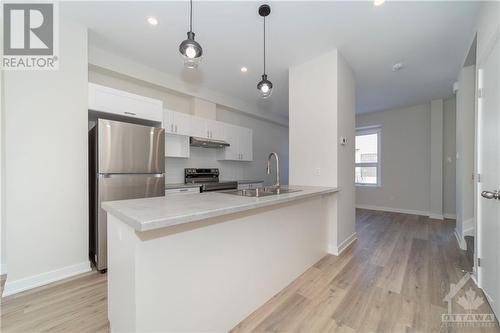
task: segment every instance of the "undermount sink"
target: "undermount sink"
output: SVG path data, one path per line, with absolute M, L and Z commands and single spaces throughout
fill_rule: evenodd
M 222 193 L 241 196 L 252 197 L 263 197 L 267 196 L 283 194 L 297 192 L 302 190 L 298 189 L 293 189 L 285 187 L 265 187 L 263 188 L 249 189 L 235 190 L 220 192 Z

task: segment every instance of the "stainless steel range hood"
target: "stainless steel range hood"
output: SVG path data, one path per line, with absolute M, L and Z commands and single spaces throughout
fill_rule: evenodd
M 197 137 L 190 137 L 190 145 L 194 147 L 213 148 L 222 148 L 230 146 L 228 142 L 221 140 L 210 139 Z

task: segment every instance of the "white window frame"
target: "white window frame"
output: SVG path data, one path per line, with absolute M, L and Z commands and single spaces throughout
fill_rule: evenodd
M 355 163 L 355 167 L 377 167 L 377 184 L 369 184 L 359 183 L 355 182 L 355 186 L 364 187 L 381 187 L 381 133 L 382 125 L 376 125 L 374 126 L 369 126 L 356 128 L 356 137 L 359 136 L 366 135 L 377 134 L 377 163 L 369 162 L 371 163 L 363 162 Z

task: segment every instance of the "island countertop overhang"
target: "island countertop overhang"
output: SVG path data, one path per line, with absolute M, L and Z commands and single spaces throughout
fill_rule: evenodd
M 258 198 L 231 195 L 219 192 L 211 192 L 169 197 L 157 197 L 138 199 L 103 202 L 102 208 L 134 229 L 139 232 L 147 231 L 194 222 L 210 218 L 232 214 L 313 197 L 337 192 L 341 189 L 337 187 L 291 186 L 290 187 L 301 191 Z

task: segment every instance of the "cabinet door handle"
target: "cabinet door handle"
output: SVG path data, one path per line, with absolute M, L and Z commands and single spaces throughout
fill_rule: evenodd
M 209 138 L 209 131 L 207 129 L 207 138 Z
M 189 190 L 187 189 L 180 189 L 179 192 L 186 192 Z
M 174 132 L 174 128 L 172 127 L 175 125 L 171 124 L 170 128 L 172 129 L 169 131 Z
M 175 132 L 177 133 L 178 132 L 177 128 L 178 128 L 176 123 L 175 128 Z
M 124 112 L 124 114 L 131 115 L 135 116 L 136 114 L 137 113 L 129 112 Z

